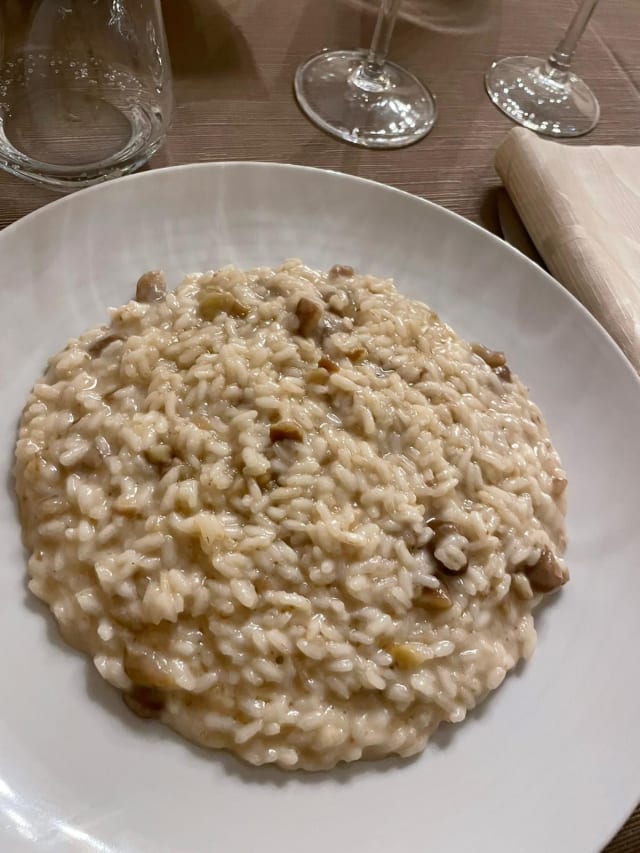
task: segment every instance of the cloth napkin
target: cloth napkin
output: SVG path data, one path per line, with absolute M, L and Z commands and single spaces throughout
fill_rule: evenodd
M 495 166 L 527 230 L 551 273 L 577 297 L 617 342 L 636 369 L 640 372 L 640 147 L 608 146 L 575 146 L 542 139 L 524 128 L 514 128 L 509 133 L 496 152 Z

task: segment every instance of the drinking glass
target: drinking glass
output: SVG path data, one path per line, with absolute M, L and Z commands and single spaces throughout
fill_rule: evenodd
M 547 60 L 526 56 L 510 57 L 494 62 L 484 77 L 486 90 L 494 104 L 516 122 L 541 134 L 557 137 L 573 137 L 586 134 L 595 127 L 599 119 L 600 109 L 596 97 L 584 81 L 570 71 L 573 55 L 580 39 L 595 9 L 598 0 L 583 0 L 559 44 Z
M 348 50 L 324 51 L 312 56 L 297 69 L 294 85 L 297 100 L 304 113 L 318 126 L 335 136 L 352 143 L 371 148 L 394 148 L 406 146 L 422 138 L 431 130 L 436 118 L 436 105 L 434 96 L 414 75 L 400 66 L 387 60 L 390 43 L 401 0 L 381 0 L 373 41 L 369 50 Z
M 128 173 L 140 167 L 157 151 L 164 139 L 172 110 L 172 81 L 159 0 L 0 0 L 0 166 L 13 174 L 63 190 L 74 189 Z

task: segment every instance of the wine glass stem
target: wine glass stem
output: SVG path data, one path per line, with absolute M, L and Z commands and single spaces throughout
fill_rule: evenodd
M 384 72 L 384 67 L 390 47 L 390 43 L 400 5 L 403 0 L 381 0 L 377 21 L 372 41 L 363 70 L 364 74 L 372 80 L 380 79 Z
M 561 82 L 567 78 L 576 47 L 586 28 L 599 0 L 584 0 L 576 12 L 561 40 L 547 61 L 547 69 L 551 76 Z

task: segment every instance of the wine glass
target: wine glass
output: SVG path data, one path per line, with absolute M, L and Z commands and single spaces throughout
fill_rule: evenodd
M 424 137 L 432 128 L 436 118 L 436 105 L 434 96 L 414 75 L 400 66 L 387 60 L 390 43 L 401 0 L 382 0 L 370 50 L 348 50 L 324 51 L 312 56 L 297 69 L 294 82 L 295 95 L 301 108 L 312 121 L 330 134 L 355 144 L 372 148 L 396 148 L 406 146 Z
M 62 190 L 74 189 L 131 172 L 147 161 L 163 142 L 172 110 L 172 80 L 159 0 L 12 0 L 0 0 L 0 167 L 16 175 Z
M 485 84 L 487 92 L 494 104 L 516 122 L 543 135 L 558 137 L 573 137 L 586 134 L 594 128 L 599 121 L 600 109 L 596 97 L 584 81 L 570 71 L 572 58 L 578 43 L 595 9 L 598 0 L 583 0 L 559 44 L 547 60 L 526 56 L 510 57 L 494 62 L 485 75 Z

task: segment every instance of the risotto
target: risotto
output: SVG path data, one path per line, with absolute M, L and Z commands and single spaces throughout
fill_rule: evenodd
M 147 273 L 138 282 L 136 300 L 112 311 L 109 325 L 91 329 L 54 356 L 27 401 L 20 425 L 15 472 L 32 592 L 49 605 L 67 641 L 91 656 L 99 672 L 139 715 L 160 719 L 194 742 L 228 749 L 250 762 L 316 770 L 344 761 L 419 752 L 441 721 L 459 722 L 536 645 L 532 612 L 542 595 L 569 579 L 563 559 L 565 475 L 539 412 L 501 353 L 463 341 L 426 306 L 401 296 L 392 283 L 337 266 L 323 274 L 291 260 L 278 269 L 239 270 L 233 267 L 191 276 L 169 293 L 160 273 Z

